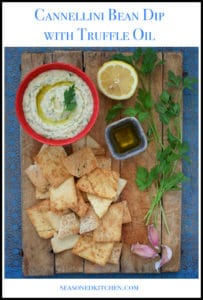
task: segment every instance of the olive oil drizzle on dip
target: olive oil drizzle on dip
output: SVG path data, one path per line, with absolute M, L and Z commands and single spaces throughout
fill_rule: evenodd
M 23 107 L 26 119 L 30 126 L 38 133 L 45 137 L 53 139 L 63 139 L 72 137 L 78 134 L 82 130 L 83 130 L 88 123 L 93 113 L 93 100 L 91 92 L 86 83 L 77 75 L 71 72 L 60 70 L 50 70 L 52 71 L 47 71 L 39 75 L 30 82 L 24 94 L 23 103 Z M 75 86 L 75 99 L 77 104 L 75 109 L 72 111 L 68 111 L 64 110 L 64 92 L 73 85 Z
M 52 90 L 54 95 L 54 88 L 67 86 L 69 87 L 74 83 L 70 82 L 59 82 L 52 85 L 48 85 L 43 87 L 42 88 L 37 95 L 36 99 L 37 103 L 37 106 L 38 114 L 43 121 L 53 125 L 55 124 L 59 124 L 67 121 L 67 120 L 70 116 L 70 112 L 64 111 L 63 108 L 63 95 L 60 95 L 60 97 L 56 97 L 55 95 L 51 96 L 49 100 L 49 106 L 47 112 L 44 108 L 43 102 L 44 98 L 48 92 L 52 92 Z

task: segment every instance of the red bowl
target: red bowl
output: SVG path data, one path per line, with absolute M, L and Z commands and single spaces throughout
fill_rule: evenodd
M 53 145 L 67 145 L 77 141 L 86 135 L 91 129 L 95 123 L 98 115 L 99 109 L 99 98 L 97 90 L 92 80 L 88 77 L 86 73 L 85 73 L 75 66 L 68 64 L 56 62 L 56 63 L 45 64 L 38 67 L 29 72 L 24 78 L 21 82 L 17 91 L 16 98 L 16 111 L 17 117 L 22 127 L 26 132 L 29 135 L 34 139 L 42 143 Z M 44 72 L 50 70 L 62 70 L 69 71 L 76 74 L 78 76 L 87 84 L 92 94 L 93 100 L 93 112 L 91 117 L 88 123 L 84 129 L 76 135 L 70 138 L 60 139 L 51 139 L 44 137 L 32 129 L 26 120 L 24 114 L 22 102 L 23 102 L 23 96 L 26 89 L 29 83 L 36 77 L 40 74 Z

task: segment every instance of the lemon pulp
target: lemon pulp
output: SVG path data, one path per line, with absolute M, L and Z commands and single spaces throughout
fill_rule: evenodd
M 97 76 L 97 80 L 98 86 L 101 92 L 108 97 L 115 100 L 120 100 L 129 99 L 135 93 L 138 83 L 138 76 L 136 70 L 131 65 L 121 61 L 112 60 L 103 64 L 98 71 Z

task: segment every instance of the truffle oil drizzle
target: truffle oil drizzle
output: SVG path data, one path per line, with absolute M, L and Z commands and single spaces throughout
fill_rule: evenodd
M 126 122 L 126 123 L 121 125 L 117 127 L 112 128 L 110 136 L 114 147 L 116 152 L 119 153 L 124 153 L 135 148 L 139 146 L 141 142 L 140 138 L 136 129 L 130 122 Z

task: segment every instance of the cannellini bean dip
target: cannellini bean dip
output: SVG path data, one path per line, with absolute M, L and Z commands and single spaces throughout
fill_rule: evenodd
M 26 120 L 33 129 L 39 134 L 47 138 L 54 139 L 64 139 L 74 137 L 84 129 L 88 123 L 93 113 L 93 98 L 90 90 L 87 84 L 77 75 L 72 72 L 61 70 L 51 70 L 42 73 L 33 79 L 28 85 L 25 91 L 23 99 L 23 108 Z M 75 86 L 75 99 L 77 104 L 75 109 L 72 111 L 64 111 L 64 92 L 70 88 L 74 84 Z

